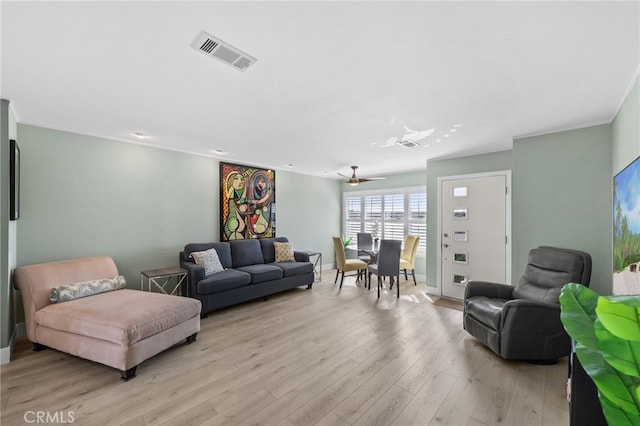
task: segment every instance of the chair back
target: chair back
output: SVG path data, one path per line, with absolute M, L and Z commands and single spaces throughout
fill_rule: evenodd
M 513 291 L 513 298 L 534 300 L 546 303 L 559 304 L 559 297 L 562 287 L 568 283 L 580 283 L 588 287 L 590 282 L 591 268 L 591 257 L 588 253 L 580 251 L 546 246 L 542 246 L 529 251 L 528 263 L 523 276 Z
M 398 276 L 399 272 L 398 265 L 400 260 L 401 248 L 401 241 L 395 240 L 384 239 L 380 241 L 380 248 L 378 253 L 377 266 L 377 276 Z
M 419 240 L 419 236 L 407 235 L 405 239 L 404 246 L 402 250 L 401 257 L 404 260 L 410 263 L 413 268 L 416 257 Z
M 360 249 L 369 249 L 373 248 L 373 240 L 372 235 L 371 233 L 367 233 L 361 232 L 362 233 L 357 233 L 357 247 Z
M 337 268 L 339 270 L 343 270 L 345 266 L 346 262 L 346 255 L 344 245 L 339 237 L 334 236 L 333 238 L 335 255 Z

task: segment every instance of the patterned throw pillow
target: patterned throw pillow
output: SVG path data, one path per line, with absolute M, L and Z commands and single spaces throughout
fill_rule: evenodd
M 194 260 L 196 264 L 200 266 L 204 266 L 205 270 L 205 276 L 207 276 L 224 271 L 224 268 L 221 263 L 218 255 L 215 249 L 211 247 L 211 249 L 204 251 L 191 253 L 191 256 Z
M 97 294 L 121 289 L 125 287 L 126 283 L 125 278 L 120 275 L 110 279 L 101 279 L 66 285 L 55 287 L 50 290 L 50 299 L 51 303 L 60 303 Z
M 295 262 L 294 252 L 292 244 L 288 242 L 274 242 L 275 256 L 275 262 L 279 263 L 280 262 Z

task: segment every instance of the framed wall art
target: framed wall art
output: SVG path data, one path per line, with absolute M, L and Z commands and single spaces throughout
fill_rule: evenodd
M 640 156 L 614 177 L 613 230 L 613 294 L 640 294 Z
M 16 141 L 12 139 L 10 141 L 10 195 L 10 220 L 15 220 L 19 219 L 20 213 L 20 150 Z
M 220 163 L 220 216 L 221 220 L 220 237 L 221 241 L 226 241 L 242 239 L 275 237 L 276 233 L 275 220 L 275 171 L 251 166 L 227 163 Z

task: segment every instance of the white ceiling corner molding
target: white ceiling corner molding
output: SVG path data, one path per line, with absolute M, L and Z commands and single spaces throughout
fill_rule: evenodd
M 204 31 L 201 31 L 191 45 L 195 49 L 209 56 L 219 60 L 241 71 L 245 71 L 248 67 L 257 61 L 256 58 L 225 42 L 220 39 L 213 36 Z

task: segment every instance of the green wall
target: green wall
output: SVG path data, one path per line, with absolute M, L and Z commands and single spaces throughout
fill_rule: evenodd
M 76 257 L 104 254 L 113 257 L 130 288 L 139 288 L 141 270 L 177 265 L 179 252 L 187 242 L 219 241 L 219 164 L 217 160 L 207 157 L 25 125 L 18 125 L 22 154 L 22 216 L 18 222 L 17 259 L 19 265 Z M 340 189 L 338 181 L 276 171 L 277 234 L 289 237 L 296 249 L 323 250 L 326 259 L 333 259 L 330 236 L 340 230 Z M 321 248 L 317 244 L 323 237 L 328 241 Z
M 277 217 L 276 221 L 277 235 L 286 236 L 292 241 L 296 250 L 322 251 L 322 261 L 326 269 L 334 268 L 334 255 L 332 237 L 340 232 L 341 224 L 341 183 L 334 179 L 327 179 L 283 171 L 276 171 L 277 186 L 276 193 Z
M 438 266 L 437 251 L 438 238 L 437 233 L 438 206 L 437 201 L 437 181 L 438 177 L 461 175 L 506 170 L 510 170 L 512 166 L 511 150 L 486 154 L 443 160 L 428 160 L 427 165 L 427 195 L 428 199 L 427 214 L 427 252 L 426 267 L 427 287 L 437 288 L 437 270 Z
M 611 167 L 611 125 L 598 126 L 515 140 L 513 150 L 513 196 L 512 200 L 513 270 L 514 281 L 521 276 L 527 262 L 527 254 L 530 249 L 542 245 L 549 245 L 582 250 L 591 254 L 593 262 L 591 288 L 602 294 L 610 294 L 612 286 L 611 264 L 612 260 L 612 192 Z
M 636 158 L 640 155 L 640 78 L 637 77 L 632 88 L 621 107 L 612 124 L 613 142 L 612 157 L 613 171 L 613 175 L 617 174 Z

